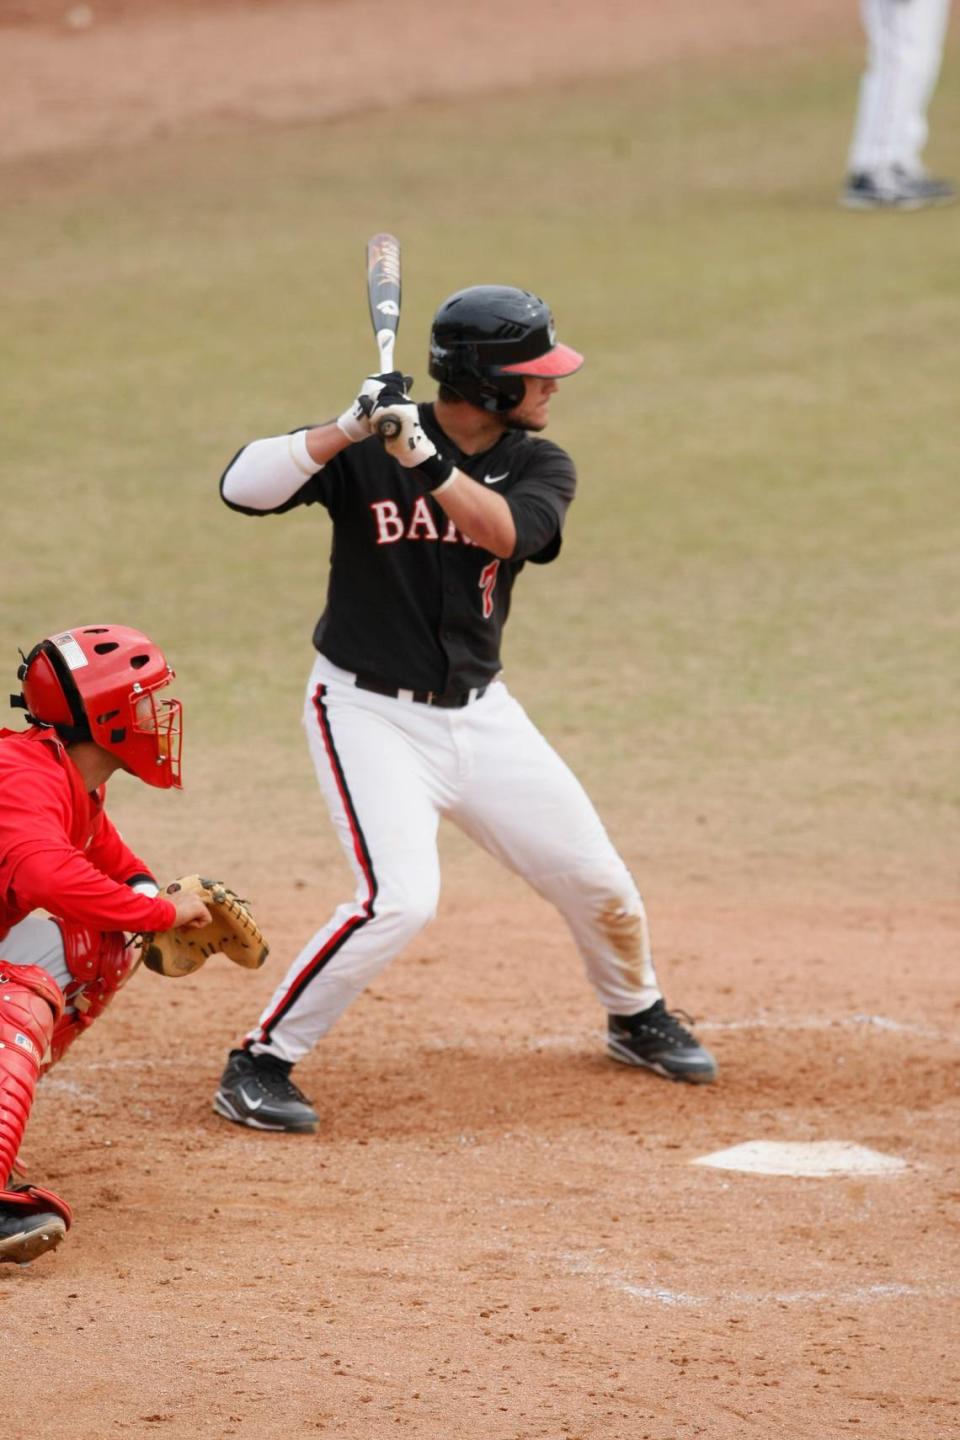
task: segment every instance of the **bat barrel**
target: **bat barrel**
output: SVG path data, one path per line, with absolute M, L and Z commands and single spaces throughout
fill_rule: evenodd
M 400 246 L 397 238 L 385 231 L 371 237 L 367 246 L 367 290 L 371 321 L 379 354 L 381 373 L 392 371 L 394 367 L 394 350 L 400 315 L 401 286 Z M 393 439 L 401 432 L 402 426 L 395 417 L 385 417 L 373 423 L 375 432 L 381 440 Z
M 367 292 L 372 326 L 382 355 L 385 344 L 394 342 L 399 323 L 401 298 L 400 246 L 395 237 L 387 233 L 381 233 L 369 239 L 367 247 Z

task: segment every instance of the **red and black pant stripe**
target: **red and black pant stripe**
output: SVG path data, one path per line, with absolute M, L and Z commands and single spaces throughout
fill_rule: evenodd
M 290 1010 L 315 978 L 340 950 L 347 940 L 373 917 L 378 887 L 369 851 L 354 805 L 347 780 L 333 735 L 327 705 L 327 687 L 321 683 L 314 694 L 313 701 L 321 734 L 351 833 L 355 858 L 365 880 L 367 893 L 358 913 L 348 918 L 323 944 L 316 954 L 307 962 L 275 1008 L 260 1026 L 261 1043 L 268 1043 L 273 1029 Z

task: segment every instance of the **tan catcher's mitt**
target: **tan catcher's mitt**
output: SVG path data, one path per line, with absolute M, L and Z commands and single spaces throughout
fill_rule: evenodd
M 143 934 L 141 956 L 148 969 L 167 977 L 179 977 L 195 972 L 213 954 L 220 953 L 244 968 L 255 969 L 262 966 L 270 950 L 259 927 L 244 900 L 222 882 L 190 875 L 169 883 L 164 893 L 171 894 L 181 891 L 194 892 L 205 903 L 212 916 L 211 922 L 204 927 Z

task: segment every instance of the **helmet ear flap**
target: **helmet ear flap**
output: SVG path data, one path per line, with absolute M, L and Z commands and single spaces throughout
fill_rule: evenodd
M 515 408 L 524 399 L 525 383 L 522 377 L 509 376 L 499 377 L 487 376 L 478 370 L 474 375 L 460 368 L 450 380 L 440 380 L 441 384 L 467 402 L 490 413 L 504 414 Z
M 56 646 L 44 639 L 34 647 L 18 669 L 18 677 L 22 681 L 24 706 L 33 720 L 65 732 L 70 740 L 89 736 L 89 724 L 81 696 L 70 672 Z
M 492 408 L 501 414 L 513 409 L 523 401 L 525 390 L 525 382 L 522 376 L 502 376 L 489 383 L 496 397 L 496 403 Z

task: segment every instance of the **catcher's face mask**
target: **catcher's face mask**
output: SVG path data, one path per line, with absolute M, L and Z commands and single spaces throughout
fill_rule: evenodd
M 169 682 L 165 679 L 152 690 L 145 692 L 136 684 L 129 698 L 133 718 L 131 739 L 125 743 L 124 765 L 148 783 L 163 788 L 181 788 L 180 768 L 182 733 L 182 707 L 179 700 L 172 698 L 157 701 L 156 691 Z
M 53 726 L 67 743 L 89 739 L 118 756 L 125 770 L 157 788 L 181 788 L 182 707 L 177 699 L 158 701 L 155 693 L 167 686 L 175 674 L 156 645 L 140 632 L 123 626 L 104 625 L 79 628 L 42 640 L 26 658 L 19 673 L 23 686 L 21 701 L 33 723 Z

